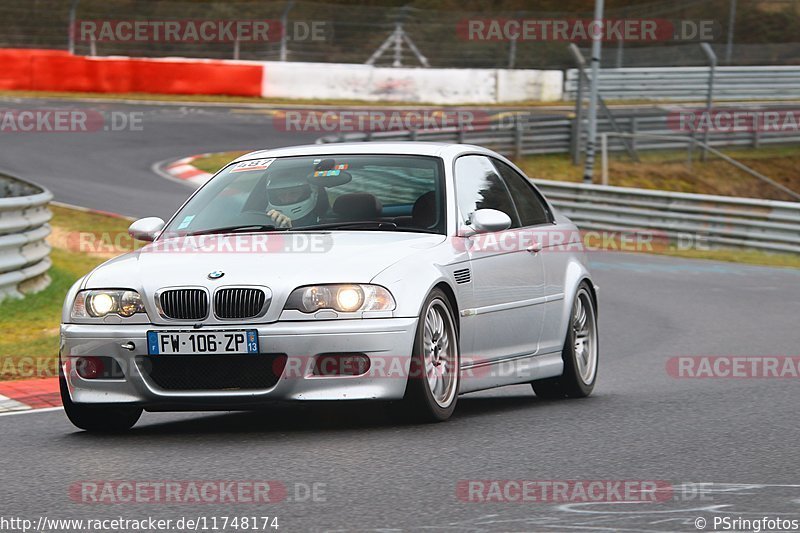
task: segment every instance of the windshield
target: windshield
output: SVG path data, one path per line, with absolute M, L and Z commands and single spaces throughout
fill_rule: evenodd
M 284 231 L 322 229 L 413 231 L 444 234 L 442 162 L 436 157 L 385 155 L 343 155 L 339 156 L 312 156 L 256 159 L 229 165 L 198 192 L 177 214 L 166 229 L 164 235 L 267 231 Z

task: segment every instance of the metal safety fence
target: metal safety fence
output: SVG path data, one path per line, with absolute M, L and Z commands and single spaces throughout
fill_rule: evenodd
M 47 273 L 52 263 L 49 257 L 50 247 L 46 240 L 51 231 L 48 223 L 52 216 L 48 205 L 53 196 L 48 190 L 28 182 L 6 176 L 0 176 L 0 300 L 9 297 L 20 297 L 25 293 L 40 290 L 49 284 Z
M 598 90 L 606 100 L 699 100 L 708 90 L 710 67 L 660 67 L 636 68 L 602 69 L 598 78 Z M 751 66 L 747 67 L 717 67 L 714 76 L 714 100 L 800 100 L 800 67 L 784 66 Z M 579 69 L 569 69 L 566 73 L 563 99 L 574 100 L 578 92 Z
M 580 152 L 580 147 L 586 145 L 586 127 L 574 116 L 562 116 L 507 112 L 483 121 L 474 121 L 464 125 L 444 128 L 396 131 L 362 132 L 331 134 L 318 139 L 318 143 L 362 141 L 412 141 L 455 142 L 481 145 L 511 157 L 542 154 Z M 615 109 L 613 115 L 615 123 L 622 132 L 634 134 L 641 133 L 649 135 L 638 138 L 634 137 L 629 142 L 635 150 L 672 150 L 685 149 L 686 143 L 682 138 L 688 132 L 679 130 L 679 114 L 683 108 L 675 106 L 652 109 L 638 109 L 630 111 Z M 709 146 L 723 147 L 727 146 L 754 147 L 765 145 L 790 144 L 800 143 L 800 130 L 763 131 L 754 127 L 751 131 L 711 131 L 706 138 L 704 133 L 700 135 Z M 613 125 L 607 117 L 599 117 L 598 122 L 598 134 L 615 132 Z M 627 149 L 625 144 L 619 137 L 609 138 L 609 151 L 619 151 Z M 791 110 L 789 106 L 749 106 L 753 109 Z
M 574 221 L 581 229 L 627 233 L 648 233 L 678 239 L 690 236 L 695 242 L 702 241 L 712 247 L 745 248 L 776 252 L 800 253 L 800 203 L 696 194 L 541 180 L 533 180 L 553 204 Z

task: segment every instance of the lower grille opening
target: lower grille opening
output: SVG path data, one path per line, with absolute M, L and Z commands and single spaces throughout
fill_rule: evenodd
M 149 356 L 140 358 L 138 362 L 142 372 L 159 387 L 166 390 L 179 391 L 204 390 L 257 390 L 271 388 L 276 384 L 284 369 L 288 357 L 284 354 L 259 354 L 255 355 L 183 355 Z

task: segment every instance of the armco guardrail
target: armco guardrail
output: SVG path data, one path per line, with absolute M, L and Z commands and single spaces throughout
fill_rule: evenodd
M 581 146 L 586 146 L 586 127 L 580 127 L 575 119 L 562 116 L 533 114 L 509 115 L 489 122 L 472 122 L 466 127 L 452 127 L 428 130 L 406 131 L 364 132 L 329 135 L 318 139 L 317 143 L 357 141 L 380 141 L 409 140 L 443 142 L 457 142 L 481 145 L 512 157 L 550 153 L 567 153 L 576 148 L 575 136 L 581 134 Z M 688 144 L 679 138 L 685 136 L 686 132 L 676 131 L 670 121 L 670 113 L 679 113 L 680 107 L 669 109 L 658 108 L 654 109 L 632 111 L 614 110 L 614 120 L 624 133 L 642 133 L 661 136 L 666 138 L 644 137 L 631 141 L 637 149 L 649 150 L 662 149 L 684 149 Z M 740 131 L 728 132 L 714 131 L 709 134 L 708 144 L 715 147 L 732 146 L 755 147 L 772 144 L 800 144 L 800 131 L 782 131 Z M 607 118 L 598 116 L 598 134 L 615 132 Z M 620 151 L 625 149 L 620 138 L 609 138 L 609 151 Z M 769 109 L 785 109 L 786 105 L 770 105 Z M 676 136 L 674 140 L 668 139 L 670 135 Z
M 630 68 L 604 69 L 600 71 L 598 87 L 600 94 L 607 100 L 617 99 L 702 100 L 708 90 L 709 76 L 709 67 L 649 67 L 645 68 Z M 715 73 L 714 100 L 754 100 L 758 99 L 783 100 L 800 98 L 800 66 L 753 66 L 749 67 L 717 67 Z M 564 100 L 574 100 L 577 93 L 579 70 L 570 68 L 566 73 L 563 96 Z
M 48 208 L 48 204 L 52 198 L 52 194 L 44 188 L 22 180 L 0 175 L 0 300 L 9 297 L 21 297 L 24 293 L 44 289 L 49 283 L 47 272 L 52 264 L 49 257 L 50 247 L 46 240 L 50 232 L 48 223 L 52 216 Z
M 752 248 L 766 251 L 800 253 L 800 203 L 671 192 L 544 180 L 534 180 L 536 184 L 553 204 L 569 217 L 582 229 L 629 232 L 650 231 L 676 239 L 693 239 L 713 247 Z

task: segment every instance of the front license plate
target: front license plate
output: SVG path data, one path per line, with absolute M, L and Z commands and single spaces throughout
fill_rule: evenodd
M 240 330 L 238 331 L 207 331 L 203 332 L 167 331 L 148 331 L 147 335 L 148 341 L 148 355 L 212 354 L 254 354 L 259 353 L 259 346 L 257 330 Z

